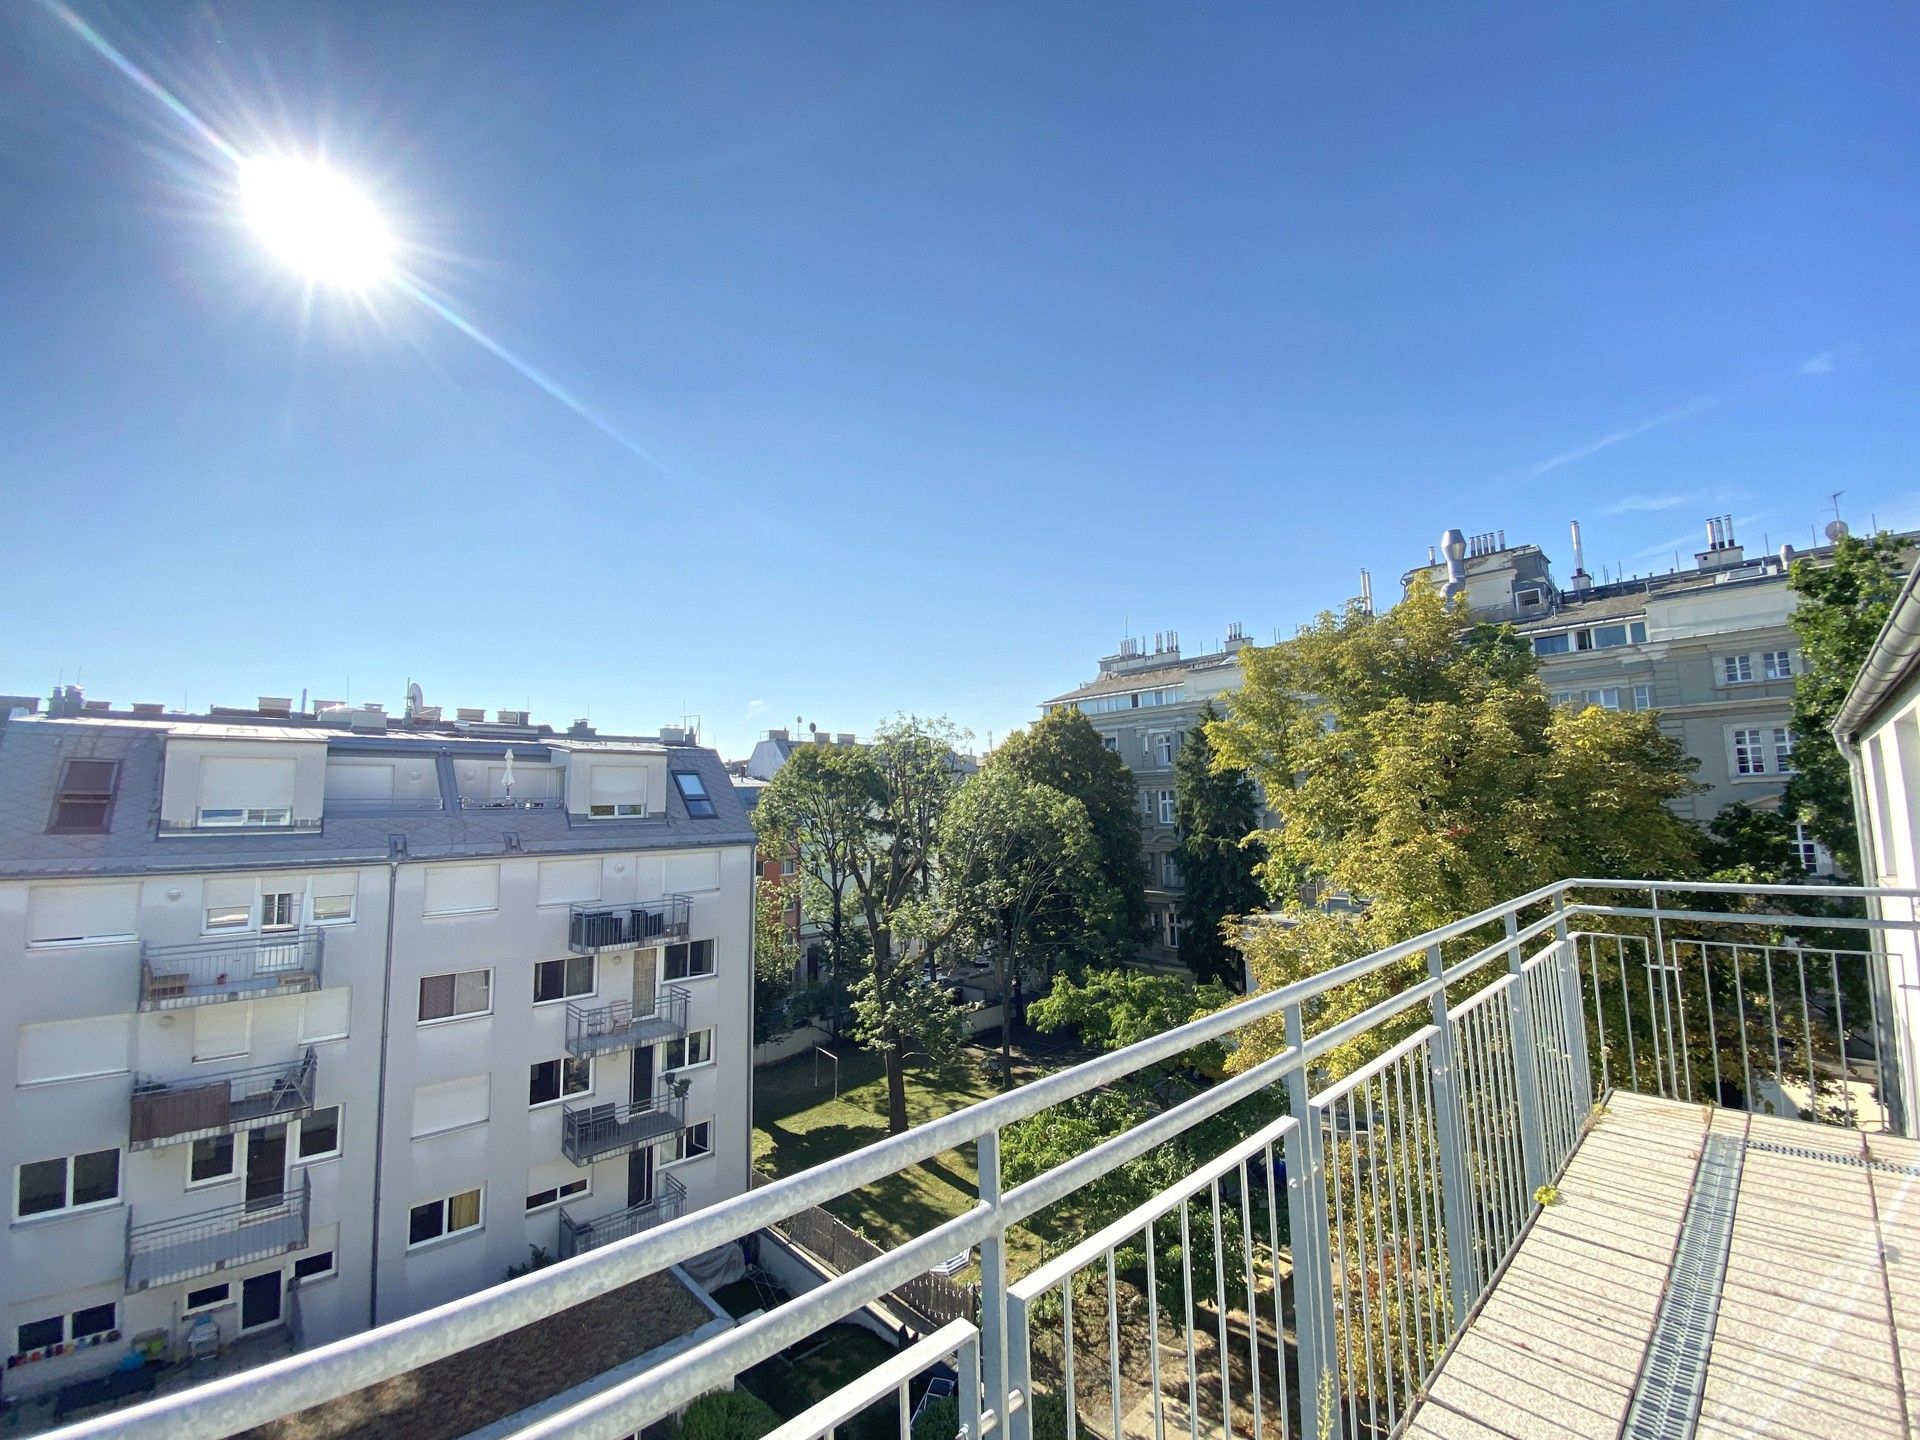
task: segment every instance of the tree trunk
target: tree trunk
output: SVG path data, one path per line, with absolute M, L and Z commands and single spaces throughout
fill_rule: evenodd
M 885 1053 L 885 1065 L 888 1094 L 888 1126 L 890 1134 L 900 1134 L 908 1128 L 905 1079 L 906 1050 L 903 1044 L 896 1042 Z

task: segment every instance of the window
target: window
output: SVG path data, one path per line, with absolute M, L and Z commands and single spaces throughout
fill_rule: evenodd
M 702 777 L 692 772 L 674 771 L 674 778 L 689 816 L 693 818 L 710 818 L 716 814 L 715 806 L 706 789 Z
M 109 1015 L 70 1021 L 52 1021 L 20 1025 L 18 1032 L 17 1079 L 23 1085 L 128 1072 L 131 1067 L 132 1015 Z
M 425 873 L 423 910 L 426 915 L 453 915 L 492 911 L 498 908 L 499 865 L 430 866 Z
M 261 929 L 266 930 L 279 930 L 295 928 L 298 918 L 298 895 L 294 892 L 268 892 L 261 895 Z
M 1582 697 L 1587 705 L 1618 711 L 1621 707 L 1621 692 L 1616 686 L 1598 689 L 1587 689 Z
M 347 1038 L 350 1034 L 351 1012 L 351 987 L 343 986 L 309 993 L 301 998 L 301 1018 L 297 1037 L 302 1044 L 319 1043 Z
M 629 765 L 595 764 L 590 771 L 587 814 L 591 818 L 599 819 L 643 817 L 647 812 L 647 774 L 645 766 Z
M 203 928 L 208 931 L 227 929 L 246 928 L 250 921 L 250 908 L 243 905 L 214 905 L 206 908 Z
M 1536 607 L 1544 603 L 1545 596 L 1543 591 L 1537 587 L 1517 588 L 1515 592 L 1516 603 L 1522 608 Z
M 1756 728 L 1740 728 L 1730 731 L 1735 775 L 1758 775 L 1766 773 L 1765 754 L 1761 745 L 1761 731 Z
M 1162 857 L 1162 875 L 1164 883 L 1169 888 L 1178 887 L 1180 883 L 1180 876 L 1177 852 L 1170 851 L 1164 853 Z
M 1750 655 L 1722 656 L 1722 673 L 1723 683 L 1731 684 L 1749 682 L 1754 678 L 1753 674 L 1752 659 Z
M 483 1190 L 474 1189 L 412 1207 L 410 1213 L 408 1247 L 414 1248 L 443 1238 L 481 1228 Z
M 1652 687 L 1648 684 L 1638 684 L 1633 687 L 1634 707 L 1635 711 L 1644 711 L 1652 708 Z
M 191 1052 L 195 1063 L 235 1059 L 247 1055 L 250 1048 L 250 1025 L 252 1006 L 244 1003 L 200 1006 L 193 1009 Z
M 1785 727 L 1774 727 L 1771 732 L 1775 773 L 1790 774 L 1795 769 L 1792 760 L 1793 746 L 1793 738 L 1791 730 Z
M 17 1327 L 17 1353 L 25 1353 L 73 1342 L 116 1334 L 118 1328 L 116 1302 L 79 1309 L 70 1315 L 56 1315 L 24 1323 Z
M 1629 638 L 1631 643 L 1642 644 L 1647 641 L 1647 627 L 1645 621 L 1634 621 L 1629 624 Z
M 189 1184 L 203 1184 L 231 1179 L 236 1172 L 236 1139 L 232 1134 L 198 1139 L 192 1142 L 189 1164 Z
M 537 962 L 534 971 L 534 1004 L 542 1004 L 592 994 L 596 987 L 595 959 L 590 956 L 573 956 L 562 959 Z
M 673 1163 L 701 1158 L 711 1153 L 712 1139 L 712 1120 L 703 1120 L 682 1128 L 677 1140 Z
M 422 1023 L 487 1014 L 491 1011 L 491 972 L 486 969 L 423 977 L 419 984 L 418 1020 Z
M 1571 706 L 1576 698 L 1573 691 L 1555 691 L 1550 695 L 1551 703 L 1557 706 Z
M 1173 762 L 1175 747 L 1175 735 L 1163 732 L 1157 735 L 1154 740 L 1156 760 L 1161 767 L 1170 766 Z
M 1593 631 L 1593 648 L 1599 649 L 1616 647 L 1628 643 L 1628 634 L 1627 627 L 1624 623 L 1596 627 Z
M 590 1183 L 588 1178 L 583 1177 L 527 1194 L 525 1207 L 526 1213 L 532 1214 L 560 1203 L 565 1200 L 589 1193 Z
M 1142 806 L 1143 816 L 1150 820 L 1154 812 L 1154 800 L 1152 791 L 1142 791 Z
M 103 833 L 107 832 L 117 781 L 119 762 L 93 759 L 69 759 L 64 762 L 54 801 L 47 832 L 71 834 Z
M 665 978 L 670 981 L 709 976 L 715 973 L 714 940 L 706 939 L 666 946 L 664 965 Z
M 29 943 L 35 945 L 120 941 L 135 939 L 140 893 L 138 882 L 106 885 L 31 885 L 28 899 Z
M 591 1061 L 574 1057 L 566 1057 L 535 1063 L 530 1066 L 529 1093 L 529 1108 L 553 1103 L 565 1097 L 586 1093 L 592 1088 Z
M 1780 650 L 1762 653 L 1762 675 L 1769 680 L 1775 680 L 1791 678 L 1793 674 L 1791 652 Z
M 230 1283 L 222 1283 L 188 1291 L 184 1301 L 183 1310 L 188 1313 L 218 1307 L 229 1302 L 231 1294 Z
M 119 1199 L 120 1152 L 115 1148 L 23 1164 L 16 1171 L 16 1214 L 21 1218 L 105 1204 Z
M 420 1086 L 415 1089 L 411 1138 L 419 1139 L 487 1123 L 490 1118 L 491 1094 L 491 1075 L 483 1074 L 447 1082 Z
M 1819 861 L 1819 846 L 1804 823 L 1796 823 L 1793 827 L 1792 845 L 1794 856 L 1803 869 L 1810 874 L 1820 873 L 1821 867 Z
M 1110 752 L 1117 753 L 1119 748 L 1118 738 L 1110 735 L 1104 736 L 1102 742 L 1105 749 Z
M 206 828 L 249 827 L 286 827 L 292 824 L 291 808 L 284 807 L 231 807 L 201 808 L 197 815 L 197 825 Z
M 797 872 L 797 861 L 790 856 L 783 859 L 780 864 L 780 873 L 783 878 L 792 878 Z
M 1168 825 L 1174 824 L 1176 792 L 1172 789 L 1163 789 L 1158 792 L 1158 813 L 1159 824 Z
M 333 1251 L 327 1251 L 297 1259 L 293 1264 L 293 1277 L 296 1281 L 321 1279 L 330 1277 L 336 1273 L 335 1255 Z
M 1563 633 L 1535 636 L 1533 643 L 1534 653 L 1539 656 L 1555 655 L 1568 653 L 1571 648 L 1571 638 L 1569 634 Z
M 602 861 L 595 857 L 581 860 L 546 860 L 539 863 L 537 903 L 542 906 L 598 901 L 601 896 L 603 872 Z
M 295 1157 L 296 1161 L 313 1161 L 335 1157 L 341 1153 L 341 1111 L 338 1105 L 315 1110 L 299 1121 Z
M 662 1046 L 663 1070 L 676 1070 L 706 1065 L 713 1062 L 714 1029 L 708 1028 L 691 1031 L 684 1036 L 667 1042 Z

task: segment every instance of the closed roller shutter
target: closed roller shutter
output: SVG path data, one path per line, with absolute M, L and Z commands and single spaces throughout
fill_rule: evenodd
M 291 759 L 206 757 L 201 762 L 199 807 L 203 809 L 292 807 L 294 798 L 295 762 Z
M 489 911 L 497 908 L 498 898 L 499 869 L 497 865 L 432 866 L 426 870 L 424 911 L 428 916 Z
M 137 883 L 103 885 L 34 886 L 29 889 L 29 941 L 36 944 L 83 940 L 130 939 L 136 934 L 139 894 Z
M 131 1015 L 86 1018 L 73 1021 L 23 1025 L 19 1027 L 18 1078 L 21 1084 L 127 1072 L 130 1067 Z
M 419 1087 L 415 1090 L 412 1136 L 418 1138 L 488 1120 L 490 1107 L 490 1077 L 481 1075 L 446 1083 Z

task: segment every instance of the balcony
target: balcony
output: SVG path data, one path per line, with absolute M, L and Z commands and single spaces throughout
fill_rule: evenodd
M 684 1124 L 685 1097 L 668 1088 L 660 1090 L 651 1099 L 625 1104 L 611 1102 L 566 1104 L 562 1109 L 562 1154 L 577 1167 L 673 1139 Z
M 657 988 L 651 1006 L 622 1000 L 591 1008 L 571 1003 L 567 1006 L 566 1047 L 569 1054 L 581 1059 L 634 1048 L 681 1036 L 686 1030 L 690 992 L 676 985 Z
M 279 932 L 251 933 L 178 945 L 142 945 L 139 1009 L 149 1011 L 306 992 L 320 988 L 324 933 L 317 928 Z
M 303 1170 L 298 1181 L 284 1192 L 255 1196 L 243 1202 L 163 1221 L 135 1224 L 133 1211 L 129 1209 L 125 1243 L 126 1288 L 130 1292 L 221 1271 L 240 1264 L 271 1258 L 304 1247 L 309 1235 L 310 1181 Z
M 577 1304 L 583 1288 L 632 1282 L 851 1196 L 887 1231 L 836 1278 L 634 1380 L 599 1386 L 541 1429 L 553 1437 L 633 1433 L 917 1278 L 977 1262 L 981 1284 L 970 1309 L 791 1420 L 786 1435 L 814 1437 L 899 1396 L 936 1362 L 957 1371 L 958 1429 L 991 1440 L 1080 1432 L 1116 1440 L 1183 1434 L 1385 1440 L 1391 1436 L 1902 1435 L 1920 1329 L 1920 1149 L 1901 1099 L 1916 1055 L 1887 965 L 1920 935 L 1920 891 L 1578 880 L 1547 886 L 676 1218 L 592 1237 L 601 1252 L 356 1338 L 350 1353 L 298 1355 L 246 1388 L 168 1398 L 194 1433 L 230 1434 L 503 1337 Z M 999 1158 L 1008 1128 L 1083 1114 L 1088 1096 L 1132 1080 L 1138 1118 L 1011 1184 Z M 575 1164 L 667 1138 L 682 1121 L 674 1101 L 570 1109 L 565 1150 Z M 1171 1089 L 1156 1082 L 1198 1047 L 1258 1036 L 1260 1058 L 1218 1082 Z M 966 1189 L 950 1208 L 890 1207 L 884 1197 L 930 1164 Z M 1015 1229 L 1052 1242 L 1023 1272 Z
M 165 1082 L 142 1077 L 133 1087 L 128 1148 L 134 1151 L 283 1123 L 309 1114 L 313 1107 L 317 1065 L 315 1052 L 309 1047 L 301 1059 L 288 1064 L 256 1067 L 183 1081 Z
M 679 1217 L 685 1198 L 684 1187 L 671 1176 L 656 1177 L 654 1199 L 607 1216 L 585 1221 L 574 1219 L 566 1208 L 560 1209 L 557 1258 L 563 1260 L 638 1233 L 662 1222 Z
M 669 895 L 658 900 L 612 904 L 599 902 L 579 903 L 570 906 L 568 944 L 573 954 L 594 955 L 604 951 L 656 946 L 689 938 L 692 900 L 684 895 Z

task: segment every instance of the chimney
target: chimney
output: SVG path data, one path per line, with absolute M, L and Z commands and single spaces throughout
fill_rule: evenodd
M 811 736 L 813 743 L 821 745 L 826 745 L 831 743 L 832 738 L 829 732 L 821 731 L 814 731 Z
M 1585 568 L 1580 522 L 1576 520 L 1570 522 L 1570 529 L 1574 568 L 1571 578 L 1572 589 L 1577 593 L 1589 590 L 1593 581 Z
M 277 717 L 290 717 L 292 710 L 292 697 L 280 697 L 260 696 L 257 702 L 258 711 L 263 715 Z
M 49 718 L 68 718 L 79 715 L 82 711 L 84 700 L 83 692 L 80 686 L 55 686 L 50 697 L 47 712 Z
M 841 746 L 854 746 L 857 742 L 854 733 L 840 732 L 835 735 L 834 744 Z
M 770 728 L 766 733 L 766 737 L 769 741 L 782 742 L 788 741 L 790 737 L 788 729 L 783 728 Z
M 514 710 L 498 710 L 496 714 L 496 723 L 503 725 L 524 726 L 529 723 L 529 712 Z
M 106 713 L 111 711 L 111 702 L 106 700 L 85 700 L 82 709 L 88 713 Z
M 1450 602 L 1465 589 L 1466 577 L 1467 539 L 1458 528 L 1448 528 L 1441 537 L 1440 548 L 1446 557 L 1447 580 L 1443 588 L 1442 597 L 1444 601 Z
M 1710 517 L 1706 522 L 1707 548 L 1696 553 L 1697 566 L 1703 571 L 1742 564 L 1745 550 L 1735 541 L 1732 515 Z
M 132 713 L 137 716 L 146 717 L 155 717 L 164 715 L 165 709 L 163 704 L 155 702 L 139 702 L 132 705 Z
M 456 709 L 456 720 L 465 723 L 484 723 L 486 713 L 483 708 L 460 707 Z

